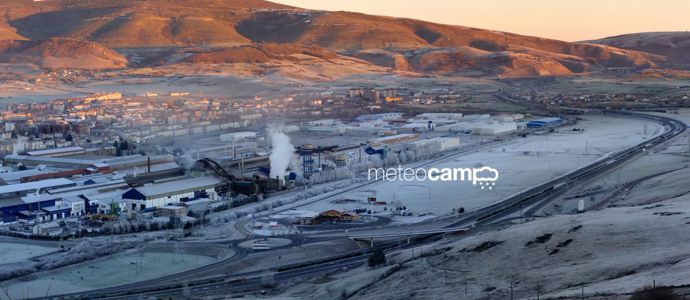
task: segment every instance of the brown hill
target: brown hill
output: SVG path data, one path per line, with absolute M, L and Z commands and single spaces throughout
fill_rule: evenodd
M 438 24 L 409 19 L 374 16 L 358 13 L 313 11 L 290 7 L 260 0 L 55 0 L 38 2 L 19 0 L 0 0 L 0 7 L 9 10 L 2 18 L 17 35 L 33 40 L 41 40 L 60 37 L 96 42 L 113 49 L 138 48 L 165 48 L 195 46 L 225 47 L 225 49 L 192 57 L 188 61 L 197 63 L 218 61 L 227 62 L 261 61 L 285 58 L 271 51 L 284 51 L 290 47 L 295 51 L 323 49 L 348 55 L 367 61 L 372 64 L 396 70 L 438 74 L 464 74 L 516 76 L 567 75 L 583 73 L 609 67 L 649 68 L 665 61 L 665 57 L 636 51 L 586 43 L 573 43 L 467 27 Z M 228 46 L 251 45 L 258 43 L 268 43 L 275 46 L 251 46 L 232 49 Z
M 597 40 L 588 41 L 592 43 L 607 45 L 619 48 L 641 51 L 669 57 L 671 63 L 675 64 L 676 68 L 679 64 L 686 67 L 690 66 L 690 32 L 648 32 L 646 33 L 638 33 L 615 36 Z M 675 65 L 669 65 L 672 67 Z
M 64 38 L 52 38 L 47 40 L 38 42 L 32 41 L 7 41 L 0 43 L 0 61 L 11 63 L 31 63 L 47 69 L 62 69 L 66 68 L 87 69 L 112 69 L 123 68 L 127 66 L 127 60 L 119 54 L 97 43 Z
M 316 59 L 328 61 L 333 59 L 342 58 L 338 54 L 324 49 L 313 47 L 305 47 L 286 44 L 260 44 L 256 45 L 247 45 L 232 47 L 197 53 L 185 59 L 185 62 L 194 63 L 266 63 L 275 60 L 300 61 L 306 57 Z
M 16 29 L 6 24 L 2 23 L 0 23 L 0 41 L 9 40 L 26 40 L 26 38 L 16 33 Z
M 44 39 L 56 36 L 93 40 L 113 48 L 144 47 L 153 47 L 226 43 L 248 43 L 248 39 L 238 34 L 233 27 L 235 23 L 249 16 L 254 9 L 275 8 L 288 8 L 285 6 L 259 0 L 234 0 L 230 1 L 214 0 L 188 0 L 176 1 L 154 0 L 149 1 L 137 0 L 106 0 L 74 1 L 63 0 L 59 1 L 36 2 L 33 9 L 40 12 L 9 20 L 9 24 L 17 28 L 18 33 L 31 39 Z

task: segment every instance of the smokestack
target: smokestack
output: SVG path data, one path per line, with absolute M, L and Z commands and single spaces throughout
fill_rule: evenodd
M 282 190 L 283 189 L 282 186 L 282 180 L 281 182 L 280 176 L 276 176 L 276 179 L 278 183 L 278 190 Z
M 150 156 L 147 156 L 147 173 L 151 173 L 151 161 Z

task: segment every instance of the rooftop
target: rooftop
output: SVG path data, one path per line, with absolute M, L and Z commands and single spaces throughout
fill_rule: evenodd
M 58 178 L 56 179 L 51 179 L 32 182 L 0 186 L 0 195 L 7 194 L 36 190 L 55 187 L 59 187 L 71 185 L 76 184 L 72 181 L 64 178 Z
M 207 176 L 208 177 L 189 178 L 181 180 L 178 180 L 155 184 L 146 185 L 135 189 L 148 198 L 166 194 L 184 192 L 190 190 L 202 189 L 217 186 L 222 182 L 215 177 Z
M 42 150 L 30 151 L 26 152 L 27 155 L 32 156 L 37 156 L 50 155 L 69 152 L 74 152 L 85 151 L 84 148 L 75 146 L 73 147 L 55 148 Z

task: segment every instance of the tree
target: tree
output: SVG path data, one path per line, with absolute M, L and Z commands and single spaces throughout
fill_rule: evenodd
M 674 294 L 672 289 L 668 287 L 648 287 L 643 289 L 642 289 L 635 292 L 630 299 L 633 300 L 670 300 L 681 299 L 680 297 Z
M 369 267 L 377 267 L 385 264 L 386 263 L 386 259 L 385 254 L 380 248 L 376 248 L 371 255 L 368 260 L 368 263 Z
M 275 287 L 276 282 L 272 274 L 264 274 L 260 279 L 260 283 L 262 287 L 267 288 L 271 288 Z

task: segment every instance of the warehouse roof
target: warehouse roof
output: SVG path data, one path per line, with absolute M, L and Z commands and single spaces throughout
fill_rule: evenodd
M 189 178 L 181 180 L 170 181 L 162 183 L 152 184 L 134 188 L 148 198 L 153 198 L 188 192 L 196 190 L 211 188 L 218 186 L 221 182 L 220 180 L 215 177 L 207 176 L 208 177 Z
M 51 179 L 24 183 L 0 186 L 0 195 L 20 192 L 36 190 L 40 189 L 56 187 L 62 187 L 76 184 L 72 181 L 64 178 L 58 178 L 56 179 Z
M 78 152 L 85 151 L 83 147 L 73 146 L 75 147 L 54 148 L 42 150 L 30 151 L 26 152 L 27 155 L 32 156 L 54 155 L 55 154 L 71 152 Z
M 7 183 L 10 183 L 14 181 L 19 181 L 23 177 L 49 173 L 55 170 L 53 169 L 48 168 L 40 170 L 36 169 L 31 169 L 2 173 L 0 173 L 0 179 Z

